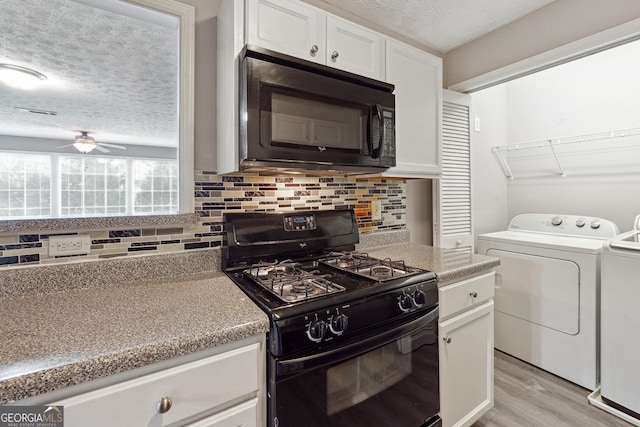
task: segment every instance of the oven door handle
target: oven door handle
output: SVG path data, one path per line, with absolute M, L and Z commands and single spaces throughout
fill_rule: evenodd
M 286 360 L 276 361 L 276 375 L 278 380 L 291 375 L 297 375 L 320 368 L 324 366 L 334 364 L 358 356 L 411 333 L 432 323 L 438 319 L 438 307 L 435 307 L 432 311 L 408 323 L 403 324 L 395 328 L 343 347 L 336 348 L 322 353 Z M 437 336 L 437 324 L 434 332 Z M 438 340 L 436 339 L 433 345 L 437 345 Z

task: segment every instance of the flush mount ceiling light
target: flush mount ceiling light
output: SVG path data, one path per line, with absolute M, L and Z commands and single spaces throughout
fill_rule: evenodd
M 96 143 L 94 138 L 88 136 L 88 132 L 82 131 L 80 135 L 76 136 L 72 145 L 79 151 L 83 153 L 88 153 L 92 151 L 92 150 L 96 148 Z
M 27 90 L 34 89 L 42 81 L 47 79 L 47 76 L 37 71 L 24 67 L 11 64 L 0 63 L 0 80 L 9 86 Z

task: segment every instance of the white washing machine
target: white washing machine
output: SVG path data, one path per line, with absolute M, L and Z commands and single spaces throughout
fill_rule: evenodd
M 604 219 L 580 216 L 541 214 L 523 214 L 512 218 L 507 231 L 478 235 L 477 253 L 499 258 L 501 263 L 497 269 L 495 292 L 495 348 L 591 390 L 597 389 L 599 379 L 599 316 L 600 260 L 603 243 L 620 232 L 615 224 Z
M 634 230 L 615 237 L 604 244 L 601 265 L 601 383 L 600 396 L 595 395 L 596 399 L 591 402 L 602 408 L 618 415 L 636 425 L 640 425 L 640 318 L 638 307 L 640 299 L 640 214 L 635 221 Z M 597 404 L 600 400 L 606 407 Z

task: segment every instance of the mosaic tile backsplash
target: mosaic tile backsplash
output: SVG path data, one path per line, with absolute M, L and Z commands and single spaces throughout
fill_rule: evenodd
M 188 250 L 214 248 L 222 245 L 223 231 L 223 213 L 229 211 L 239 212 L 352 209 L 356 212 L 360 233 L 406 229 L 406 182 L 402 180 L 376 178 L 297 176 L 270 176 L 258 174 L 217 175 L 213 172 L 195 171 L 195 210 L 200 218 L 196 224 L 186 227 L 171 227 L 101 230 L 58 234 L 89 234 L 91 239 L 91 252 L 87 255 L 49 257 L 48 252 L 48 237 L 57 233 L 8 235 L 0 236 L 0 267 L 10 267 L 71 262 L 140 255 L 175 253 Z M 380 219 L 372 219 L 372 210 L 374 203 L 379 203 L 381 208 Z

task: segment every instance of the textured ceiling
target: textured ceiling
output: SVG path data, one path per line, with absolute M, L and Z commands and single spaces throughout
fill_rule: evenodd
M 402 35 L 443 53 L 469 42 L 522 17 L 554 0 L 321 0 L 327 3 Z
M 14 135 L 63 140 L 70 140 L 81 131 L 88 131 L 97 141 L 141 145 L 175 146 L 178 138 L 177 105 L 177 69 L 178 47 L 177 22 L 162 15 L 115 0 L 0 0 L 0 63 L 9 63 L 32 68 L 49 76 L 39 89 L 32 91 L 13 89 L 0 83 L 0 135 Z M 321 0 L 439 51 L 445 52 L 491 31 L 548 4 L 553 0 Z M 21 112 L 15 107 L 56 112 L 55 116 Z
M 114 0 L 0 0 L 0 63 L 9 63 L 34 69 L 49 77 L 36 89 L 30 91 L 12 88 L 0 83 L 0 135 L 14 135 L 69 140 L 81 131 L 88 131 L 97 141 L 144 145 L 176 146 L 178 138 L 177 95 L 178 22 L 176 18 L 167 19 L 163 15 Z M 56 116 L 19 112 L 16 107 L 57 112 Z

